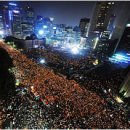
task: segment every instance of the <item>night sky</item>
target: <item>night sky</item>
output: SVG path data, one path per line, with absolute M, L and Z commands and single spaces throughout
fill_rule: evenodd
M 19 6 L 24 7 L 28 5 L 33 7 L 35 9 L 35 13 L 36 15 L 40 15 L 44 17 L 54 17 L 54 23 L 65 24 L 73 26 L 78 25 L 79 25 L 79 23 L 80 19 L 86 17 L 90 18 L 91 16 L 94 5 L 95 2 L 89 1 L 32 1 L 28 2 L 24 1 L 18 1 L 16 2 Z

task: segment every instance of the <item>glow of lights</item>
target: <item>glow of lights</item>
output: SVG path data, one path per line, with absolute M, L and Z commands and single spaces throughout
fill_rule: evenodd
M 39 35 L 43 35 L 44 31 L 43 33 L 43 30 L 39 30 L 38 34 L 39 32 Z
M 9 5 L 16 6 L 18 5 L 14 3 L 9 3 Z
M 77 47 L 73 47 L 71 50 L 72 53 L 74 54 L 78 54 L 79 53 L 79 49 Z
M 124 102 L 120 99 L 122 98 L 116 97 L 115 97 L 115 99 L 118 103 L 122 103 Z
M 117 54 L 116 53 L 115 58 L 119 60 L 123 60 L 123 55 L 119 54 Z
M 112 31 L 109 36 L 109 39 L 113 38 L 112 37 Z
M 19 86 L 20 83 L 18 79 L 16 79 L 16 81 L 15 85 L 18 86 Z
M 0 30 L 0 35 L 3 35 L 4 33 L 4 31 Z
M 45 29 L 48 27 L 45 25 L 42 27 Z
M 126 27 L 130 27 L 130 24 L 127 24 Z
M 127 65 L 130 61 L 130 57 L 126 54 L 116 53 L 118 54 L 114 54 L 111 58 L 108 59 L 112 62 L 121 63 L 126 63 Z
M 94 33 L 99 33 L 99 31 L 94 31 Z
M 49 20 L 54 21 L 54 18 L 52 17 L 49 18 L 51 19 Z
M 19 11 L 17 10 L 13 10 L 14 13 L 19 13 Z
M 34 86 L 31 86 L 31 89 L 34 90 Z
M 130 53 L 127 53 L 128 56 L 130 56 Z
M 38 45 L 34 45 L 34 48 L 38 48 Z
M 12 13 L 9 9 L 9 20 L 12 20 Z
M 45 60 L 44 59 L 40 59 L 40 63 L 43 64 L 45 63 Z
M 98 65 L 99 61 L 98 63 L 98 59 L 96 59 L 93 63 L 93 65 Z
M 56 27 L 53 27 L 54 30 L 56 30 Z
M 98 36 L 95 40 L 94 46 L 93 49 L 95 49 L 99 40 Z

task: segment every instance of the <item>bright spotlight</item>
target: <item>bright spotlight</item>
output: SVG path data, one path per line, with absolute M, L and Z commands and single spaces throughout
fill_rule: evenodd
M 44 59 L 40 59 L 40 63 L 43 64 L 45 63 L 45 60 Z
M 38 48 L 38 45 L 34 45 L 34 48 Z
M 124 59 L 123 56 L 124 55 L 116 54 L 115 58 L 119 60 L 123 60 Z
M 42 27 L 45 29 L 47 29 L 47 26 L 45 25 Z
M 43 33 L 43 30 L 39 30 L 38 34 L 39 32 L 39 35 L 43 35 L 44 31 Z
M 54 30 L 56 30 L 56 27 L 53 27 Z
M 74 54 L 78 54 L 79 53 L 79 49 L 77 47 L 73 47 L 71 50 L 72 53 Z
M 0 35 L 3 35 L 4 33 L 4 31 L 0 30 Z

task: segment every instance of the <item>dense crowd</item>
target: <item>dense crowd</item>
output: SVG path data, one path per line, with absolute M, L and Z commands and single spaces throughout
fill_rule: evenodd
M 19 51 L 12 49 L 4 44 L 0 43 L 0 46 L 6 49 L 11 57 L 13 58 L 14 65 L 17 67 L 16 73 L 18 73 L 16 78 L 19 79 L 22 85 L 27 87 L 28 91 L 31 92 L 31 86 L 34 86 L 35 93 L 36 91 L 40 97 L 48 101 L 49 105 L 46 109 L 42 108 L 36 101 L 36 112 L 34 112 L 33 107 L 29 108 L 32 99 L 25 94 L 21 97 L 19 102 L 15 98 L 12 104 L 17 104 L 15 109 L 15 107 L 11 108 L 11 111 L 17 110 L 12 117 L 13 122 L 14 120 L 14 128 L 22 128 L 26 125 L 27 128 L 43 128 L 44 126 L 37 125 L 38 123 L 37 121 L 41 118 L 41 122 L 45 120 L 49 128 L 130 128 L 126 118 L 126 114 L 123 110 L 119 109 L 113 109 L 110 104 L 109 106 L 104 99 L 96 94 L 96 93 L 86 89 L 88 84 L 84 87 L 82 87 L 75 81 L 66 79 L 66 77 L 62 75 L 62 76 L 55 75 L 55 74 L 52 70 L 38 64 L 32 60 L 27 58 L 26 55 L 21 54 Z M 28 112 L 29 120 L 25 121 L 24 115 Z M 44 111 L 42 115 L 45 115 L 45 117 L 39 117 L 41 115 L 36 113 L 41 112 L 39 111 Z M 27 101 L 17 105 L 21 100 Z M 30 125 L 25 124 L 30 121 Z M 18 120 L 21 119 L 21 115 L 23 118 L 23 120 Z M 24 104 L 26 106 L 23 111 Z M 46 120 L 44 119 L 46 116 Z M 28 98 L 28 100 L 25 99 Z
M 45 58 L 46 62 L 45 64 L 59 74 L 63 74 L 68 77 L 67 78 L 76 80 L 79 83 L 87 87 L 89 87 L 89 89 L 97 88 L 98 89 L 102 88 L 107 89 L 107 90 L 112 89 L 112 92 L 118 93 L 119 89 L 119 87 L 125 76 L 123 69 L 116 69 L 111 65 L 107 63 L 104 64 L 101 60 L 99 61 L 97 65 L 95 65 L 93 64 L 96 59 L 96 56 L 92 55 L 91 53 L 86 56 L 86 55 L 83 56 L 79 58 L 73 57 L 69 57 L 62 53 L 50 49 L 48 50 L 28 50 L 26 53 L 26 55 L 30 58 L 34 59 L 38 62 L 40 61 L 35 59 L 42 57 L 40 58 Z

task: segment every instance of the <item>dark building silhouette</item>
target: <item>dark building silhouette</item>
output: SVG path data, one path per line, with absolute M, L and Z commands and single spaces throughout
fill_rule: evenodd
M 115 2 L 105 1 L 101 1 L 103 2 L 96 2 L 94 9 L 93 16 L 92 14 L 90 25 L 91 23 L 90 27 L 90 31 L 97 31 L 101 32 L 105 30 L 107 30 L 107 28 L 111 15 L 112 15 L 115 4 Z
M 34 24 L 32 23 L 34 23 L 35 13 L 33 8 L 29 6 L 28 5 L 25 9 L 25 18 L 26 22 Z
M 130 17 L 130 13 L 127 12 L 130 12 L 130 2 L 128 1 L 119 1 L 117 2 L 116 3 L 114 9 L 113 14 L 117 15 L 116 16 L 114 23 L 114 29 L 112 35 L 112 39 L 120 39 L 120 38 L 122 35 L 126 26 L 126 24 L 127 24 Z
M 79 27 L 81 32 L 81 36 L 84 37 L 88 37 L 89 24 L 90 20 L 89 18 L 82 18 L 80 21 Z
M 119 51 L 123 52 L 130 53 L 130 24 L 127 24 L 123 33 L 120 39 L 117 44 L 116 49 L 115 47 L 115 52 L 119 52 Z

